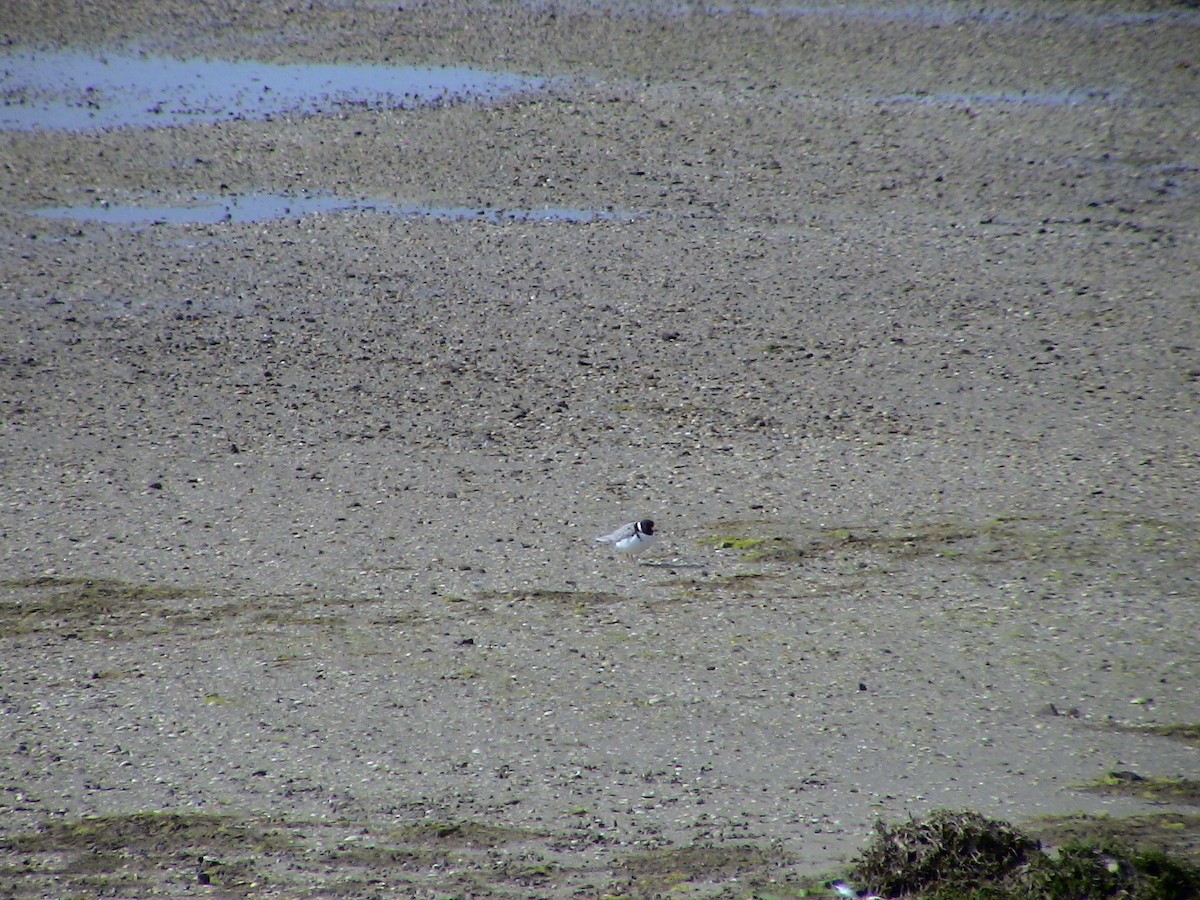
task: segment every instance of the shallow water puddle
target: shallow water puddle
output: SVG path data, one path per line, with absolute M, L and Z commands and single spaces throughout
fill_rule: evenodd
M 224 200 L 213 198 L 197 198 L 194 202 L 169 205 L 104 204 L 92 206 L 68 206 L 37 209 L 30 212 L 38 217 L 134 226 L 158 224 L 212 224 L 224 221 L 245 223 L 327 211 L 353 209 L 354 205 L 333 197 L 288 197 L 281 195 L 259 194 Z
M 1055 91 L 1021 91 L 966 93 L 946 92 L 900 94 L 879 98 L 878 102 L 897 103 L 914 103 L 928 105 L 977 105 L 1074 106 L 1113 99 L 1119 95 L 1119 91 L 1093 90 L 1080 89 Z
M 76 130 L 132 126 L 161 126 L 243 119 L 263 119 L 286 113 L 314 115 L 340 108 L 391 108 L 490 99 L 543 86 L 539 80 L 466 68 L 425 68 L 377 65 L 327 64 L 269 64 L 261 62 L 199 59 L 179 60 L 165 57 L 114 53 L 97 55 L 75 51 L 26 51 L 0 54 L 0 130 Z
M 169 205 L 150 205 L 105 203 L 98 205 L 52 207 L 30 210 L 31 214 L 39 217 L 132 226 L 210 224 L 222 222 L 249 223 L 328 212 L 362 212 L 411 218 L 427 218 L 450 221 L 478 221 L 496 224 L 507 222 L 553 222 L 573 224 L 607 221 L 631 221 L 633 216 L 619 212 L 568 208 L 552 208 L 529 210 L 504 208 L 436 207 L 348 199 L 325 195 L 292 195 L 277 193 L 256 193 L 225 198 L 201 196 L 187 202 Z
M 503 208 L 435 207 L 401 206 L 380 211 L 412 218 L 430 218 L 442 220 L 481 221 L 496 224 L 507 222 L 529 222 L 583 224 L 595 222 L 629 222 L 637 218 L 633 214 L 608 210 L 593 210 L 561 207 L 530 210 Z

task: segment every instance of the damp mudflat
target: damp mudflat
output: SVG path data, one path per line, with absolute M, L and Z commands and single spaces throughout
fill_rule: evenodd
M 1094 27 L 1131 27 L 1169 23 L 1183 25 L 1195 25 L 1200 16 L 1194 9 L 1117 10 L 1078 9 L 1065 5 L 1026 8 L 980 7 L 938 3 L 902 4 L 775 4 L 725 4 L 710 10 L 712 14 L 745 14 L 786 18 L 809 17 L 924 23 L 936 26 L 969 24 L 1008 25 L 1027 23 L 1047 23 Z
M 247 119 L 265 119 L 284 114 L 317 115 L 344 109 L 381 109 L 493 99 L 521 91 L 538 89 L 540 81 L 515 75 L 463 67 L 422 67 L 369 64 L 277 64 L 243 60 L 193 58 L 185 60 L 130 51 L 94 53 L 73 50 L 45 51 L 27 49 L 0 54 L 0 130 L 81 130 L 121 127 L 153 127 Z

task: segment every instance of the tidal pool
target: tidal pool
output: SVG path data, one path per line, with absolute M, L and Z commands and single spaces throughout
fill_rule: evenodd
M 317 115 L 345 108 L 401 108 L 435 104 L 493 100 L 506 95 L 540 88 L 544 82 L 515 75 L 459 67 L 429 68 L 364 64 L 282 64 L 212 59 L 179 59 L 126 52 L 96 54 L 70 50 L 46 51 L 27 49 L 0 54 L 0 130 L 82 130 L 119 127 L 150 127 L 244 119 L 264 119 L 283 114 Z

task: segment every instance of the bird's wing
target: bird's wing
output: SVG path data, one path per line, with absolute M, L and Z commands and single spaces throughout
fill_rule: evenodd
M 616 543 L 635 534 L 636 532 L 636 527 L 635 523 L 629 523 L 619 528 L 613 532 L 607 535 L 598 537 L 594 540 L 598 542 Z

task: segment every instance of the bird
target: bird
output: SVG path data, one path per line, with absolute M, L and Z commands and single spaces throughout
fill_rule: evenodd
M 860 892 L 844 881 L 839 880 L 831 882 L 830 886 L 839 896 L 847 898 L 856 898 L 856 900 L 885 900 L 878 895 L 865 892 Z
M 625 524 L 610 534 L 594 538 L 597 542 L 613 544 L 617 551 L 628 554 L 632 557 L 647 549 L 656 539 L 654 522 L 649 519 L 643 519 Z

